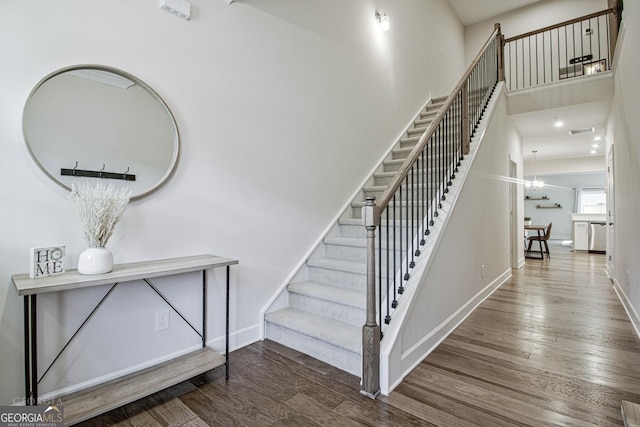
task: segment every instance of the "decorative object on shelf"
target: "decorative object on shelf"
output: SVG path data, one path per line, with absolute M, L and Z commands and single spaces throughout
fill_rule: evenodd
M 544 182 L 539 180 L 537 180 L 536 174 L 536 170 L 535 166 L 536 162 L 536 156 L 537 150 L 532 150 L 533 156 L 533 166 L 534 178 L 532 182 L 528 181 L 525 181 L 525 186 L 526 188 L 530 188 L 534 190 L 543 188 L 544 186 Z
M 553 205 L 537 205 L 536 208 L 539 209 L 558 209 L 563 207 L 560 204 L 556 203 Z
M 129 201 L 131 193 L 130 189 L 126 188 L 116 189 L 112 184 L 106 185 L 100 182 L 94 186 L 88 183 L 82 183 L 72 186 L 71 200 L 79 215 L 82 225 L 84 235 L 90 247 L 81 253 L 78 262 L 78 272 L 82 274 L 103 274 L 111 271 L 113 267 L 113 257 L 111 253 L 105 246 L 111 236 Z
M 526 197 L 525 195 L 525 200 L 549 200 L 549 197 L 547 196 L 543 196 L 535 198 L 528 195 Z
M 532 224 L 532 220 L 531 217 L 525 216 L 524 219 L 524 224 L 525 226 L 530 225 Z
M 36 248 L 30 248 L 30 267 L 29 278 L 39 278 L 57 274 L 61 274 L 65 272 L 65 246 L 59 246 Z

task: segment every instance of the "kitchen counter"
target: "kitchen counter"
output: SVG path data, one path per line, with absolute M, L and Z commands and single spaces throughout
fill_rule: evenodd
M 606 214 L 589 214 L 575 213 L 571 213 L 571 220 L 574 221 L 598 222 L 606 222 Z
M 588 251 L 593 248 L 590 247 L 592 230 L 590 224 L 595 223 L 606 223 L 606 214 L 585 214 L 571 213 L 572 225 L 572 231 L 573 251 Z

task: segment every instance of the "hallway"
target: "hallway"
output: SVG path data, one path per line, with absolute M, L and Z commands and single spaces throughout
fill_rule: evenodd
M 273 342 L 258 342 L 232 353 L 231 379 L 225 384 L 223 367 L 84 423 L 88 426 L 109 425 L 174 425 L 195 426 L 218 425 L 306 425 L 368 426 L 429 425 L 457 426 L 466 425 L 496 426 L 529 425 L 622 425 L 620 407 L 622 399 L 640 403 L 640 343 L 604 271 L 604 255 L 569 252 L 569 248 L 554 244 L 550 247 L 552 258 L 544 261 L 531 260 L 489 298 L 389 395 L 374 401 L 360 395 L 357 378 Z
M 527 260 L 526 267 L 513 271 L 513 277 L 484 302 L 475 312 L 424 361 L 405 380 L 385 401 L 399 407 L 410 404 L 412 413 L 428 412 L 427 405 L 443 411 L 442 425 L 451 425 L 446 415 L 450 414 L 481 425 L 622 425 L 620 407 L 622 399 L 640 403 L 640 342 L 604 270 L 605 254 L 572 253 L 569 248 L 555 242 L 551 245 L 551 260 Z

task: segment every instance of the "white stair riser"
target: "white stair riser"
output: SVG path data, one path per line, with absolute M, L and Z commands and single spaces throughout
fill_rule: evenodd
M 325 245 L 325 256 L 329 258 L 335 258 L 350 261 L 361 262 L 366 263 L 367 259 L 367 252 L 366 247 L 362 247 L 346 246 L 334 244 Z M 399 255 L 401 251 L 399 250 L 400 244 L 398 237 L 399 232 L 397 230 L 395 252 Z M 383 251 L 384 249 L 386 252 L 387 242 L 383 242 Z M 378 248 L 378 240 L 376 237 L 376 251 Z M 389 245 L 394 245 L 390 241 Z
M 446 140 L 435 140 L 429 143 L 429 148 L 428 155 L 442 153 L 446 150 L 455 150 L 456 147 L 460 148 L 460 141 Z M 416 145 L 418 143 L 419 137 L 414 137 L 401 140 L 399 148 L 392 150 L 392 158 L 396 159 L 401 158 L 406 158 L 411 151 Z
M 362 273 L 363 274 L 335 270 L 321 267 L 308 266 L 309 276 L 309 280 L 321 283 L 324 283 L 345 288 L 354 289 L 364 291 L 366 288 L 366 274 Z
M 405 202 L 401 205 L 399 204 L 394 206 L 388 207 L 384 210 L 382 214 L 384 219 L 386 216 L 386 211 L 389 210 L 390 219 L 392 220 L 395 218 L 398 222 L 401 217 L 404 222 L 407 218 L 412 219 L 415 215 L 416 210 L 418 210 L 418 214 L 428 211 L 431 205 L 421 206 L 417 206 L 410 202 L 407 213 L 407 207 Z M 352 207 L 352 214 L 353 218 L 361 218 L 362 213 L 361 206 L 355 205 L 357 206 Z
M 313 297 L 292 292 L 289 292 L 289 303 L 290 307 L 317 315 L 333 319 L 356 326 L 363 326 L 366 319 L 366 313 L 364 307 L 359 308 L 319 299 Z
M 366 239 L 366 228 L 362 225 L 339 224 L 340 235 L 344 237 L 355 238 L 359 238 Z M 399 230 L 401 229 L 404 230 L 404 223 L 402 227 L 398 220 L 396 223 L 396 229 Z M 386 222 L 384 218 L 381 224 L 383 227 L 386 226 Z M 390 225 L 393 225 L 392 221 Z
M 339 235 L 343 237 L 354 238 L 361 238 L 366 239 L 367 234 L 366 233 L 366 229 L 364 225 L 357 224 L 339 224 L 338 229 Z
M 360 353 L 356 353 L 343 348 L 332 345 L 307 335 L 302 334 L 287 328 L 278 325 L 272 324 L 266 321 L 266 337 L 272 340 L 303 353 L 357 376 L 361 376 L 362 357 Z
M 393 178 L 390 174 L 375 174 L 374 177 L 374 186 L 387 186 L 392 182 Z M 441 177 L 441 173 L 434 172 L 435 175 L 430 175 L 431 178 L 435 178 L 435 181 L 431 181 L 431 184 L 437 186 L 439 183 L 439 178 Z
M 425 197 L 434 196 L 440 187 L 440 182 L 433 182 L 431 185 L 427 186 L 420 185 L 416 186 L 411 184 L 409 187 L 403 186 L 402 193 L 403 201 L 407 199 L 407 197 L 412 200 L 414 198 L 419 197 L 421 201 Z M 365 188 L 363 193 L 365 198 L 372 196 L 378 199 L 382 196 L 385 190 L 381 189 L 369 189 Z M 362 205 L 356 204 L 351 206 L 358 207 Z M 398 195 L 399 198 L 399 192 Z
M 451 157 L 455 158 L 456 157 L 449 153 L 446 157 L 443 153 L 443 155 L 438 155 L 430 156 L 425 159 L 427 167 L 426 170 L 429 170 L 430 166 L 433 165 L 435 169 L 441 166 L 443 159 L 446 161 Z M 397 172 L 403 164 L 405 159 L 395 159 L 383 163 L 383 172 Z M 424 160 L 420 159 L 420 165 L 419 172 L 426 168 L 423 167 L 423 161 Z

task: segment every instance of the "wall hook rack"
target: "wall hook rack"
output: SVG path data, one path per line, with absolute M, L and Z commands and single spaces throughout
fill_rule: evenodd
M 85 177 L 89 177 L 109 179 L 114 179 L 130 181 L 136 181 L 136 174 L 129 174 L 130 167 L 129 166 L 125 172 L 106 172 L 105 169 L 106 166 L 105 163 L 100 171 L 90 170 L 78 169 L 78 163 L 76 160 L 75 165 L 72 169 L 65 168 L 61 168 L 61 175 L 66 176 Z

